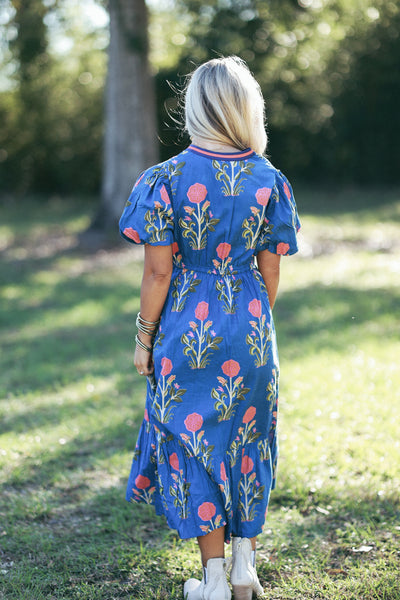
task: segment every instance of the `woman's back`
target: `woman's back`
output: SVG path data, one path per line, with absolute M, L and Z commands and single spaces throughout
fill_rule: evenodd
M 234 267 L 249 266 L 255 253 L 266 248 L 278 254 L 291 254 L 297 250 L 293 233 L 298 227 L 295 205 L 289 183 L 268 161 L 250 150 L 234 153 L 220 153 L 207 151 L 192 145 L 177 156 L 148 170 L 139 180 L 133 191 L 133 197 L 141 196 L 141 201 L 133 204 L 135 222 L 142 220 L 145 225 L 145 231 L 140 233 L 124 225 L 124 217 L 121 222 L 121 229 L 125 237 L 138 241 L 162 245 L 175 242 L 179 248 L 180 260 L 183 265 L 219 271 Z M 124 212 L 126 223 L 132 219 L 133 213 L 129 209 Z
M 221 154 L 192 146 L 177 156 L 146 171 L 135 185 L 120 223 L 121 233 L 132 242 L 171 246 L 174 253 L 174 268 L 153 350 L 155 389 L 154 395 L 148 391 L 146 417 L 138 444 L 139 455 L 135 459 L 128 488 L 128 499 L 149 501 L 147 488 L 158 490 L 155 496 L 157 509 L 166 514 L 172 526 L 178 529 L 182 537 L 193 537 L 211 526 L 202 523 L 202 508 L 191 494 L 193 485 L 207 495 L 215 511 L 211 527 L 221 520 L 226 508 L 233 505 L 242 509 L 226 523 L 226 536 L 248 523 L 253 529 L 262 521 L 273 481 L 276 456 L 275 434 L 278 361 L 272 316 L 267 292 L 261 276 L 254 263 L 254 255 L 267 249 L 276 254 L 290 254 L 296 251 L 297 212 L 289 183 L 266 159 L 249 150 L 228 154 Z M 239 485 L 244 469 L 259 483 L 242 490 Z M 187 492 L 176 504 L 179 485 Z M 185 518 L 190 514 L 197 515 L 195 521 Z M 227 487 L 227 472 L 232 485 Z M 144 481 L 149 482 L 146 488 L 140 488 Z

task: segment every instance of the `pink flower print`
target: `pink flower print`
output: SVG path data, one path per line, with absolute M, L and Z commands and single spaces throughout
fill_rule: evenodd
M 229 377 L 236 377 L 240 370 L 240 364 L 236 361 L 231 359 L 229 360 L 224 362 L 221 368 L 225 375 Z
M 161 371 L 161 375 L 164 376 L 168 375 L 171 371 L 173 366 L 171 360 L 165 357 L 164 356 L 161 360 L 162 369 Z
M 190 321 L 189 324 L 192 329 L 196 329 L 198 325 L 198 324 L 193 321 Z
M 249 312 L 255 317 L 261 317 L 261 301 L 257 299 L 254 299 L 249 303 L 248 308 Z
M 190 215 L 192 215 L 195 210 L 195 208 L 193 207 L 188 206 L 184 206 L 184 208 L 185 212 L 189 214 Z M 189 218 L 185 217 L 186 220 Z
M 257 203 L 263 206 L 267 206 L 271 193 L 272 189 L 264 187 L 257 190 L 256 194 Z
M 243 417 L 243 422 L 247 424 L 248 423 L 253 419 L 256 413 L 256 408 L 252 406 L 246 410 L 246 411 Z
M 216 335 L 216 332 L 213 330 L 210 331 L 210 332 L 213 337 L 217 336 Z
M 277 246 L 277 254 L 280 255 L 286 255 L 290 248 L 290 245 L 286 243 L 282 242 L 279 242 Z
M 163 185 L 160 191 L 160 195 L 165 204 L 170 204 L 170 199 L 166 188 L 165 185 Z
M 254 466 L 254 464 L 252 460 L 249 456 L 245 455 L 242 457 L 241 468 L 241 473 L 243 474 L 247 474 L 251 472 Z
M 203 321 L 208 317 L 209 311 L 209 305 L 207 302 L 203 301 L 199 303 L 198 304 L 195 310 L 195 315 L 198 320 Z
M 172 253 L 175 254 L 179 252 L 179 247 L 177 243 L 178 242 L 173 242 L 172 247 Z
M 188 431 L 195 432 L 199 430 L 202 426 L 203 422 L 203 417 L 199 414 L 194 412 L 194 413 L 189 414 L 184 421 L 185 426 Z
M 162 208 L 162 204 L 158 201 L 156 201 L 154 202 L 154 206 L 157 210 L 158 209 Z
M 179 471 L 180 466 L 178 457 L 176 453 L 172 453 L 169 458 L 169 462 L 173 469 Z
M 223 462 L 221 462 L 220 467 L 220 476 L 222 481 L 226 481 L 227 479 L 226 471 L 225 466 Z
M 257 207 L 251 206 L 250 209 L 253 215 L 257 215 L 259 213 L 259 209 Z M 254 218 L 249 219 L 254 221 Z
M 284 186 L 283 184 L 285 194 L 289 200 L 291 199 L 291 195 L 289 187 L 286 182 L 284 182 Z
M 216 250 L 218 255 L 221 260 L 226 259 L 229 254 L 231 249 L 231 245 L 225 242 L 221 242 L 217 247 Z
M 146 477 L 140 474 L 136 477 L 135 482 L 135 484 L 138 489 L 142 489 L 142 490 L 150 486 L 150 480 Z
M 199 183 L 195 183 L 189 187 L 189 189 L 187 193 L 187 196 L 192 203 L 198 204 L 202 202 L 205 198 L 207 195 L 207 189 L 204 185 Z
M 209 502 L 204 502 L 199 506 L 198 510 L 198 514 L 200 518 L 204 521 L 208 521 L 212 519 L 212 518 L 216 513 L 216 507 L 213 503 Z
M 123 231 L 124 235 L 131 239 L 136 243 L 140 243 L 140 239 L 139 235 L 137 231 L 130 227 L 129 228 L 125 228 Z
M 144 415 L 144 420 L 147 422 L 149 422 L 149 418 L 147 408 L 145 408 Z

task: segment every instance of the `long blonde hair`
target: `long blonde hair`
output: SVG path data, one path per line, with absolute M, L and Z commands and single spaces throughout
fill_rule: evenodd
M 189 77 L 185 98 L 185 127 L 192 139 L 198 137 L 228 144 L 243 150 L 250 147 L 258 154 L 263 154 L 267 144 L 267 136 L 265 130 L 264 99 L 259 85 L 244 62 L 237 55 L 224 58 L 213 59 L 198 67 Z

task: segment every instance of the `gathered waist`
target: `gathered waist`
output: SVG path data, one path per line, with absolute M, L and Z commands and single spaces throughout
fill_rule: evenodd
M 257 268 L 254 261 L 243 263 L 231 263 L 221 266 L 221 264 L 217 265 L 196 265 L 186 262 L 174 263 L 174 268 L 182 271 L 199 272 L 221 277 L 232 275 L 243 272 L 257 270 Z

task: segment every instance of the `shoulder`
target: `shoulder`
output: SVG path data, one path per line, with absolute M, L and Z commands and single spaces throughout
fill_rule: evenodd
M 134 188 L 140 185 L 145 185 L 153 187 L 157 184 L 167 183 L 175 175 L 179 175 L 186 162 L 189 153 L 185 150 L 180 153 L 162 162 L 156 164 L 143 171 L 139 176 L 134 186 Z

